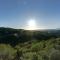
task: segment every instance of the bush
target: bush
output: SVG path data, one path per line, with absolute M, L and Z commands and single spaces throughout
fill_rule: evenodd
M 56 51 L 51 52 L 50 59 L 51 60 L 60 60 L 60 51 L 58 50 L 54 50 Z

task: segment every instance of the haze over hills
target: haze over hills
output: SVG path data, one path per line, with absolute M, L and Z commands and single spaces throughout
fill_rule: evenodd
M 10 44 L 14 46 L 19 43 L 30 41 L 34 39 L 37 40 L 46 40 L 50 38 L 56 38 L 60 37 L 60 30 L 58 29 L 52 29 L 38 30 L 30 30 L 18 29 L 10 28 L 0 27 L 0 43 Z
M 36 60 L 34 59 L 39 60 L 52 60 L 57 59 L 58 60 L 58 57 L 60 60 L 60 30 L 58 29 L 52 29 L 38 30 L 31 30 L 17 29 L 12 28 L 0 27 L 0 54 L 1 58 L 0 59 L 6 60 L 10 60 L 8 59 L 13 60 L 18 60 L 16 59 L 20 60 L 24 60 L 22 59 L 27 60 Z
M 0 0 L 0 60 L 60 60 L 60 1 L 58 0 Z

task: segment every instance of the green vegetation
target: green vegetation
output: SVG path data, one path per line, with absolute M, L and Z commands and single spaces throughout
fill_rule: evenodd
M 6 28 L 0 28 L 0 60 L 60 60 L 60 30 L 51 30 L 37 31 L 27 31 L 18 29 Z
M 60 60 L 60 42 L 59 44 L 60 40 L 59 38 L 55 38 L 57 39 L 53 39 L 38 41 L 36 40 L 29 43 L 29 42 L 22 43 L 15 46 L 16 47 L 11 47 L 10 45 L 4 44 L 0 44 L 0 59 L 5 60 L 5 59 L 8 60 Z

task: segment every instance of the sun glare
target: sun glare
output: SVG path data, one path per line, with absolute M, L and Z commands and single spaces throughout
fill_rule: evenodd
M 36 28 L 36 21 L 34 19 L 30 19 L 27 23 L 27 28 L 25 29 L 30 30 L 35 30 Z

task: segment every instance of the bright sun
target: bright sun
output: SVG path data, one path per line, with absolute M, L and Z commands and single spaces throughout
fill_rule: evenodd
M 36 21 L 34 19 L 30 19 L 27 23 L 27 28 L 25 29 L 30 30 L 35 30 L 36 28 Z

